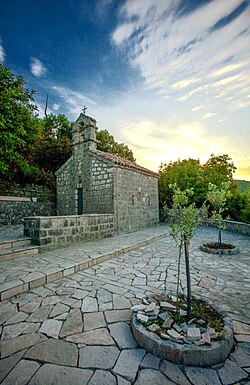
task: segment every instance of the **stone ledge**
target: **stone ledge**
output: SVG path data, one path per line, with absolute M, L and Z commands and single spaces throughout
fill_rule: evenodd
M 223 221 L 226 227 L 225 230 L 248 236 L 250 236 L 250 224 L 248 223 L 233 221 L 229 220 L 225 220 Z M 212 223 L 206 220 L 200 222 L 200 226 L 209 227 L 217 227 L 215 223 Z
M 25 202 L 31 202 L 32 200 L 32 198 L 26 197 L 9 196 L 8 196 L 0 196 L 0 201 L 10 201 Z
M 201 251 L 208 253 L 220 255 L 236 255 L 240 253 L 240 249 L 235 247 L 231 249 L 218 249 L 202 245 L 199 247 Z

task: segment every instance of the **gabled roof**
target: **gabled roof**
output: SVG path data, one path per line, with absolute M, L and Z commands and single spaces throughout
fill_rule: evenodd
M 138 165 L 137 164 L 130 161 L 119 156 L 104 152 L 97 150 L 95 150 L 94 153 L 101 157 L 118 165 L 119 166 L 137 171 L 145 174 L 151 176 L 158 178 L 159 176 L 160 175 L 148 169 Z

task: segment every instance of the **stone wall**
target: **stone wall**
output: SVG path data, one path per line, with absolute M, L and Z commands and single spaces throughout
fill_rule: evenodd
M 76 190 L 75 181 L 75 176 L 73 158 L 72 156 L 56 173 L 57 179 L 56 178 L 57 190 L 57 215 L 72 215 L 77 213 L 76 209 L 75 194 L 75 188 Z
M 28 184 L 24 186 L 22 186 L 16 183 L 12 183 L 10 184 L 6 182 L 0 181 L 0 196 L 7 196 L 22 197 L 35 198 L 40 202 L 55 202 L 56 198 L 56 196 L 55 191 L 51 190 L 50 189 L 46 187 L 33 184 Z
M 159 221 L 158 187 L 158 178 L 156 177 L 131 170 L 118 167 L 115 172 L 114 194 L 115 218 L 116 222 L 115 227 L 118 233 L 124 233 L 131 232 L 151 226 L 156 225 Z
M 101 238 L 112 237 L 114 232 L 114 216 L 109 214 L 98 214 L 100 215 L 91 214 L 89 215 L 74 216 L 42 217 L 32 217 L 24 219 L 24 235 L 31 237 L 31 244 L 40 246 L 39 251 L 42 252 L 47 250 L 65 247 L 87 241 Z
M 113 180 L 114 176 L 114 167 L 108 164 L 93 155 L 91 156 L 90 171 L 90 176 L 88 186 L 88 190 L 85 194 L 89 198 L 85 201 L 86 213 L 114 213 L 113 185 L 114 186 Z
M 17 184 L 8 184 L 0 181 L 0 225 L 13 224 L 21 224 L 24 217 L 31 216 L 48 216 L 55 215 L 56 212 L 55 193 L 43 186 L 31 185 L 21 186 Z
M 248 236 L 250 236 L 250 224 L 241 222 L 232 221 L 228 220 L 223 221 L 226 225 L 226 231 L 236 232 L 236 233 Z M 212 223 L 205 221 L 200 225 L 205 226 L 217 227 L 216 226 L 216 225 Z
M 55 214 L 55 202 L 40 202 L 26 201 L 18 200 L 21 198 L 15 197 L 12 198 L 16 200 L 8 200 L 8 197 L 0 197 L 0 225 L 16 224 L 20 224 L 23 222 L 23 218 L 29 216 L 50 216 Z
M 83 214 L 94 213 L 100 214 L 105 213 L 114 213 L 113 204 L 113 168 L 108 164 L 102 161 L 91 152 L 89 153 L 81 154 L 77 157 L 78 161 L 74 161 L 73 157 L 56 173 L 57 177 L 57 211 L 58 215 L 78 215 L 78 189 L 82 189 L 83 199 Z
M 248 223 L 226 220 L 222 221 L 225 223 L 226 227 L 225 231 L 229 231 L 248 236 L 250 236 L 250 224 Z M 168 218 L 167 211 L 161 210 L 161 222 L 167 223 L 171 223 L 170 218 Z M 216 224 L 210 222 L 204 218 L 202 222 L 200 222 L 200 226 L 215 227 L 216 227 Z

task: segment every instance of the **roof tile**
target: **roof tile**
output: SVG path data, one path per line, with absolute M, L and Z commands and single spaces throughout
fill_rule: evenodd
M 158 178 L 159 176 L 160 175 L 148 169 L 138 165 L 126 159 L 113 154 L 108 153 L 97 150 L 95 150 L 95 153 L 99 156 L 113 162 L 114 163 L 118 165 L 126 168 L 135 170 L 136 171 L 141 172 L 148 175 L 153 176 Z

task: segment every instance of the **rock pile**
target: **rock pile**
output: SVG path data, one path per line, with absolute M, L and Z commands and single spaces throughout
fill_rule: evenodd
M 145 327 L 149 331 L 158 335 L 163 339 L 172 340 L 181 344 L 194 344 L 199 346 L 204 345 L 211 345 L 212 340 L 223 339 L 223 334 L 219 332 L 216 332 L 214 328 L 210 327 L 210 322 L 206 323 L 203 319 L 198 319 L 194 318 L 186 322 L 182 322 L 178 323 L 174 320 L 177 313 L 177 309 L 175 303 L 177 299 L 173 296 L 169 297 L 170 302 L 157 300 L 149 296 L 142 299 L 142 303 L 134 306 L 131 308 L 133 312 L 136 312 L 136 317 Z M 181 318 L 185 318 L 186 312 L 183 308 L 178 311 Z M 186 304 L 181 305 L 185 308 Z

